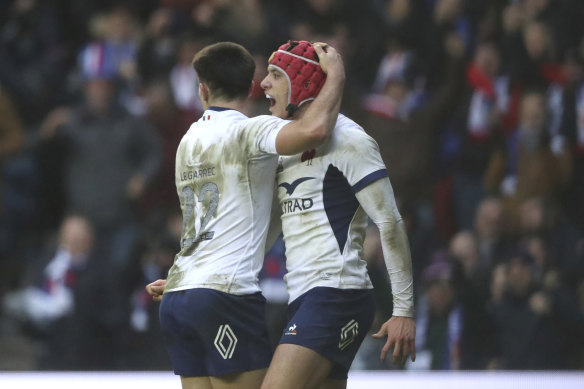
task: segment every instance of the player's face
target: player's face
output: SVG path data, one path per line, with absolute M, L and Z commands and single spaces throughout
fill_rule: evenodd
M 262 80 L 261 85 L 267 98 L 270 100 L 270 107 L 269 109 L 272 115 L 282 118 L 288 118 L 288 113 L 285 108 L 288 104 L 288 91 L 289 85 L 286 76 L 280 71 L 272 67 L 268 67 L 268 75 Z

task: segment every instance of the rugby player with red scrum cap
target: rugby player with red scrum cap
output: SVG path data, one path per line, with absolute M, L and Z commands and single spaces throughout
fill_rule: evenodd
M 146 286 L 146 290 L 158 301 L 161 295 L 160 320 L 165 342 L 175 373 L 181 376 L 182 387 L 190 389 L 259 388 L 273 353 L 268 340 L 264 309 L 265 301 L 260 292 L 258 276 L 262 266 L 279 154 L 294 155 L 308 148 L 316 147 L 327 139 L 337 120 L 345 77 L 343 63 L 335 49 L 324 44 L 316 44 L 314 48 L 322 68 L 327 72 L 328 78 L 319 95 L 300 120 L 283 120 L 275 116 L 264 115 L 249 119 L 241 111 L 250 89 L 255 68 L 253 57 L 242 46 L 226 41 L 206 47 L 196 54 L 193 64 L 199 80 L 199 94 L 205 110 L 201 118 L 188 129 L 177 150 L 175 180 L 183 215 L 183 230 L 180 249 L 166 280 L 159 280 Z
M 375 301 L 365 262 L 361 257 L 368 217 L 376 224 L 380 232 L 382 249 L 392 288 L 393 300 L 393 317 L 386 321 L 374 337 L 387 339 L 381 351 L 381 359 L 385 360 L 388 351 L 393 348 L 392 362 L 403 364 L 409 356 L 415 361 L 415 331 L 411 258 L 404 224 L 397 209 L 392 188 L 376 142 L 355 122 L 339 113 L 334 130 L 324 143 L 292 156 L 280 156 L 277 176 L 277 195 L 280 207 L 281 227 L 285 243 L 287 273 L 285 278 L 289 294 L 288 323 L 284 330 L 261 389 L 275 389 L 346 388 L 347 373 L 359 347 L 371 327 L 375 311 Z M 269 59 L 268 74 L 261 84 L 270 103 L 270 113 L 281 118 L 300 120 L 308 113 L 326 78 L 316 53 L 316 46 L 306 41 L 290 41 L 279 48 Z M 278 231 L 277 223 L 271 222 L 271 236 Z

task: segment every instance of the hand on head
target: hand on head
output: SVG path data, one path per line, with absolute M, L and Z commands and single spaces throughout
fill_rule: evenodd
M 320 67 L 327 76 L 328 77 L 335 76 L 344 77 L 345 75 L 345 71 L 343 61 L 341 56 L 336 49 L 329 45 L 325 43 L 321 42 L 317 42 L 313 44 L 315 51 L 319 58 Z

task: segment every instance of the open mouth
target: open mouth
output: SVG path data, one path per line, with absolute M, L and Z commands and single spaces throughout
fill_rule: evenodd
M 272 97 L 270 95 L 266 94 L 266 98 L 270 101 L 270 108 L 274 106 L 276 104 L 276 100 Z

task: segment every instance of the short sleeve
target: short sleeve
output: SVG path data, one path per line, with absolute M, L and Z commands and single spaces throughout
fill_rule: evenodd
M 355 194 L 372 183 L 380 179 L 388 176 L 386 168 L 379 151 L 379 147 L 374 139 L 359 128 L 351 131 L 351 136 L 340 139 L 341 145 L 340 150 L 344 150 L 344 152 L 339 153 L 334 165 L 338 166 L 350 185 Z
M 252 155 L 269 154 L 277 154 L 276 147 L 276 139 L 279 132 L 289 121 L 281 119 L 277 117 L 268 115 L 263 115 L 246 120 L 244 126 L 243 131 L 245 132 L 248 145 Z

